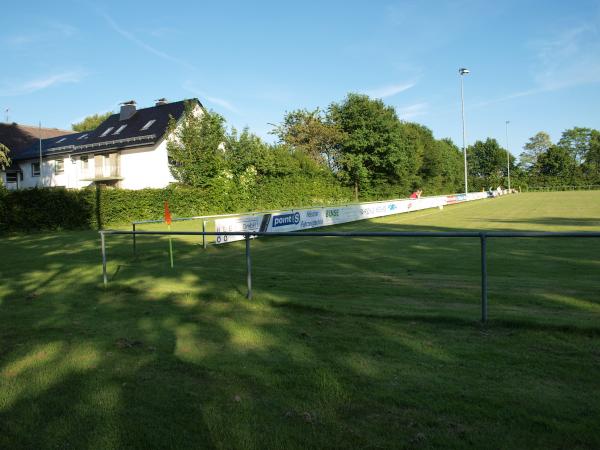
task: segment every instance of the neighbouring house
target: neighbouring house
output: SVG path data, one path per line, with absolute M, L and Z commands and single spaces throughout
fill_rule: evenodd
M 0 142 L 10 149 L 9 156 L 12 160 L 24 151 L 35 144 L 39 144 L 40 139 L 56 138 L 67 134 L 71 134 L 72 131 L 53 128 L 45 128 L 16 124 L 18 123 L 0 123 Z M 20 169 L 19 164 L 13 161 L 10 166 L 6 168 L 5 173 L 0 170 L 0 181 L 13 187 L 18 186 L 24 179 L 23 173 Z
M 193 102 L 196 111 L 200 112 L 204 110 L 198 99 L 186 100 L 170 103 L 160 98 L 153 107 L 137 109 L 134 100 L 121 104 L 120 112 L 109 117 L 93 131 L 74 133 L 56 129 L 56 135 L 42 134 L 41 145 L 41 168 L 40 163 L 40 142 L 36 128 L 16 125 L 14 127 L 30 130 L 35 140 L 24 145 L 11 145 L 11 140 L 0 133 L 0 141 L 9 147 L 12 164 L 0 175 L 8 189 L 21 189 L 35 187 L 62 187 L 78 189 L 94 184 L 98 184 L 128 189 L 162 188 L 175 181 L 170 171 L 167 149 L 167 129 L 171 117 L 178 121 L 183 117 L 186 102 Z

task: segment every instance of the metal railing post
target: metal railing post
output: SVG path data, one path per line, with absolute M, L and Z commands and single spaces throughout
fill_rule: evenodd
M 481 255 L 481 320 L 483 323 L 487 322 L 488 314 L 487 293 L 487 262 L 486 258 L 487 246 L 487 238 L 485 233 L 480 233 Z
M 132 223 L 132 227 L 133 235 L 132 233 L 133 243 L 133 253 L 135 259 L 137 257 L 136 238 L 136 224 L 134 223 Z
M 203 244 L 203 248 L 206 249 L 207 247 L 206 236 L 204 233 L 202 237 Z M 203 220 L 202 228 L 202 232 L 205 233 L 206 231 L 206 220 Z
M 252 300 L 252 286 L 251 263 L 250 240 L 250 235 L 246 233 L 245 238 L 246 261 L 247 267 L 247 299 Z
M 107 281 L 108 283 L 107 274 L 106 251 L 105 240 L 105 236 L 104 232 L 100 231 L 101 239 L 102 260 L 103 274 L 103 281 L 104 287 L 107 287 Z

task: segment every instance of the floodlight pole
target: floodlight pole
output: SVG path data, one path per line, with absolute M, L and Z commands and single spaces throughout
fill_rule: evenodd
M 506 140 L 507 160 L 507 167 L 508 187 L 509 192 L 511 188 L 510 175 L 510 154 L 509 150 L 508 129 L 508 125 L 511 121 L 507 121 L 505 122 L 506 128 Z
M 464 176 L 465 194 L 469 193 L 468 192 L 468 176 L 467 165 L 466 142 L 465 114 L 464 111 L 464 92 L 463 79 L 464 75 L 471 73 L 468 69 L 464 68 L 460 68 L 459 71 L 461 83 L 461 100 L 462 122 L 462 129 L 463 145 L 464 167 Z

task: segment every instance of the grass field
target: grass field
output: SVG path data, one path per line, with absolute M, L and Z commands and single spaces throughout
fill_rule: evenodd
M 131 237 L 108 236 L 109 288 L 102 289 L 98 233 L 85 231 L 0 237 L 0 448 L 275 448 L 600 448 L 600 239 L 551 239 L 489 240 L 489 324 L 479 324 L 479 243 L 477 239 L 357 239 L 291 237 L 253 240 L 254 301 L 246 301 L 243 242 L 203 249 L 197 237 L 174 239 L 176 269 L 169 269 L 167 239 L 139 237 L 137 260 L 131 258 Z M 339 226 L 335 230 L 579 230 L 600 231 L 600 191 L 523 194 Z

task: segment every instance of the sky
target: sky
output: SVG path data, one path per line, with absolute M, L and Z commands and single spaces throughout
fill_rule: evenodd
M 0 19 L 0 120 L 14 122 L 66 129 L 89 114 L 118 111 L 120 102 L 135 99 L 139 107 L 153 106 L 153 100 L 164 96 L 171 101 L 197 97 L 207 107 L 223 115 L 230 126 L 245 127 L 271 142 L 271 124 L 281 122 L 285 112 L 301 108 L 312 109 L 342 101 L 349 92 L 365 93 L 394 107 L 402 120 L 418 122 L 430 128 L 437 138 L 450 137 L 460 148 L 462 140 L 459 67 L 466 67 L 472 72 L 464 77 L 467 145 L 490 136 L 506 147 L 506 120 L 508 124 L 508 149 L 517 156 L 528 139 L 539 131 L 547 131 L 555 142 L 563 130 L 576 126 L 600 128 L 600 0 L 547 1 L 477 1 L 473 0 L 431 1 L 223 1 L 42 1 L 33 0 L 3 4 Z

